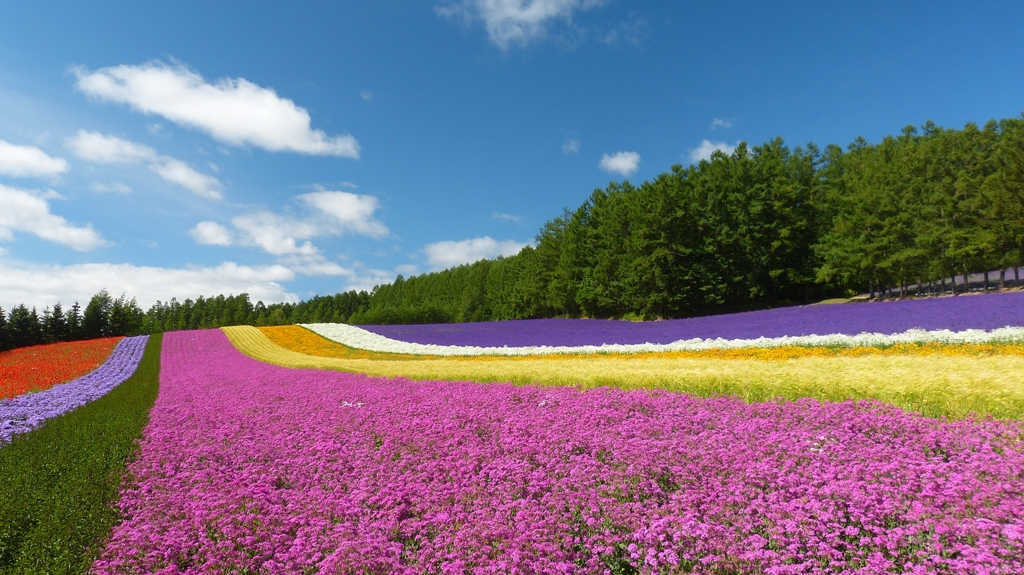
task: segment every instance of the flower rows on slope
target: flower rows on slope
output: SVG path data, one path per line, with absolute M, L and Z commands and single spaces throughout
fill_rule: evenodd
M 149 335 L 122 339 L 104 364 L 93 372 L 67 383 L 59 384 L 37 393 L 25 394 L 0 401 L 0 445 L 9 441 L 15 435 L 36 429 L 49 419 L 63 414 L 102 396 L 131 376 L 141 360 Z
M 721 349 L 792 347 L 879 347 L 908 344 L 940 343 L 947 344 L 988 344 L 1024 342 L 1024 327 L 1004 327 L 989 331 L 972 329 L 956 332 L 948 330 L 912 330 L 894 334 L 862 333 L 858 335 L 833 334 L 800 336 L 762 337 L 751 339 L 699 339 L 681 340 L 666 344 L 623 344 L 607 343 L 600 345 L 501 347 L 449 346 L 399 341 L 382 336 L 359 327 L 343 324 L 301 324 L 306 328 L 328 339 L 349 347 L 385 353 L 448 356 L 494 355 L 502 356 L 608 353 L 653 353 L 699 351 Z
M 117 527 L 94 570 L 98 573 L 176 572 L 363 573 L 487 572 L 509 573 L 637 571 L 641 572 L 881 572 L 1018 573 L 1024 570 L 1024 518 L 1022 424 L 988 421 L 942 422 L 908 414 L 874 402 L 822 403 L 810 400 L 753 404 L 726 398 L 710 399 L 660 392 L 498 385 L 371 378 L 364 375 L 281 368 L 258 363 L 238 353 L 220 331 L 167 334 L 160 393 L 131 474 L 137 480 L 124 493 L 119 507 L 127 520 Z
M 0 400 L 33 391 L 39 391 L 72 380 L 98 368 L 111 354 L 121 337 L 111 337 L 81 341 L 57 343 L 16 349 L 0 353 Z
M 773 361 L 812 357 L 926 356 L 967 357 L 1024 356 L 1024 342 L 962 343 L 929 342 L 901 343 L 884 346 L 815 346 L 783 345 L 768 347 L 741 347 L 642 353 L 631 354 L 637 357 L 653 356 L 677 359 L 728 359 Z M 425 358 L 420 356 L 367 351 L 335 342 L 301 326 L 275 326 L 258 328 L 264 335 L 276 344 L 293 351 L 314 356 L 344 359 L 400 360 L 413 360 Z M 469 358 L 480 359 L 510 357 L 530 362 L 531 356 L 472 356 L 441 356 L 457 359 Z M 580 354 L 546 354 L 550 357 L 573 357 Z
M 1020 384 L 1020 373 L 1024 372 L 1024 356 L 1011 353 L 985 353 L 985 346 L 937 346 L 941 353 L 933 353 L 933 344 L 909 346 L 918 353 L 901 354 L 899 348 L 806 348 L 823 354 L 791 358 L 715 357 L 727 353 L 745 353 L 745 349 L 676 353 L 510 356 L 425 356 L 415 362 L 380 354 L 375 358 L 349 358 L 348 349 L 333 343 L 321 347 L 322 355 L 300 353 L 275 344 L 261 330 L 246 326 L 222 328 L 234 344 L 249 357 L 287 367 L 329 369 L 391 377 L 528 384 L 565 385 L 581 388 L 612 386 L 627 389 L 660 389 L 703 396 L 735 395 L 747 401 L 810 398 L 833 401 L 871 398 L 931 417 L 960 419 L 984 415 L 1010 419 L 1024 419 L 1024 388 Z M 1010 344 L 999 344 L 988 350 L 998 352 L 1016 349 Z M 750 354 L 768 354 L 785 348 L 763 350 L 749 349 Z M 330 346 L 343 348 L 339 358 L 331 355 Z

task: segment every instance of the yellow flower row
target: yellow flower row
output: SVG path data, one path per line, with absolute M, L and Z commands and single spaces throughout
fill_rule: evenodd
M 976 350 L 976 346 L 950 346 L 949 351 L 933 345 L 908 346 L 902 354 L 897 346 L 873 351 L 820 348 L 784 348 L 775 355 L 729 356 L 741 350 L 722 351 L 716 356 L 701 352 L 661 354 L 516 357 L 423 357 L 365 352 L 342 346 L 297 327 L 263 329 L 241 326 L 222 328 L 237 348 L 254 359 L 288 367 L 328 369 L 364 373 L 374 376 L 576 386 L 582 388 L 613 386 L 623 388 L 655 388 L 704 396 L 737 395 L 750 402 L 808 397 L 832 401 L 872 398 L 932 417 L 964 418 L 973 413 L 1013 419 L 1024 419 L 1024 354 L 1010 345 Z
M 860 347 L 786 346 L 766 348 L 743 348 L 632 354 L 633 357 L 651 357 L 675 359 L 745 359 L 770 361 L 814 357 L 916 356 L 983 357 L 1002 355 L 1024 356 L 1024 343 L 957 344 L 929 343 L 906 343 L 883 347 Z M 369 351 L 353 348 L 327 339 L 303 327 L 290 325 L 257 328 L 273 342 L 287 349 L 315 356 L 354 359 L 416 360 L 435 357 Z M 527 356 L 447 356 L 454 360 L 515 359 L 522 361 L 533 361 L 537 357 Z M 571 358 L 577 355 L 549 355 L 548 358 Z

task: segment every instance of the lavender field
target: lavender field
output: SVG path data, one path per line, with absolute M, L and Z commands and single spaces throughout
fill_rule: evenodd
M 997 294 L 861 303 L 791 307 L 721 315 L 651 322 L 635 322 L 608 320 L 547 319 L 456 324 L 359 326 L 392 339 L 425 344 L 490 347 L 567 346 L 656 343 L 662 344 L 691 339 L 752 339 L 767 337 L 873 333 L 890 334 L 901 333 L 911 329 L 963 331 L 969 329 L 991 330 L 1009 326 L 1024 326 L 1024 291 Z

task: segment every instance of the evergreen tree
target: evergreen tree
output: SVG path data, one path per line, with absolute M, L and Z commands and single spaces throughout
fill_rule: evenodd
M 92 297 L 86 307 L 82 321 L 82 336 L 86 339 L 91 339 L 103 337 L 110 335 L 110 329 L 111 309 L 114 302 L 106 289 L 103 289 Z

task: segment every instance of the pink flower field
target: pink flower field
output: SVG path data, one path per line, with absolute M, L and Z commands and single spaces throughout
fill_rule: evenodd
M 98 573 L 887 573 L 1024 573 L 1024 423 L 991 421 L 939 422 L 873 402 L 825 404 L 810 400 L 749 405 L 733 399 L 701 399 L 672 393 L 416 381 L 271 366 L 241 355 L 220 330 L 168 333 L 164 340 L 159 394 L 119 504 L 126 520 L 116 527 L 94 571 Z

